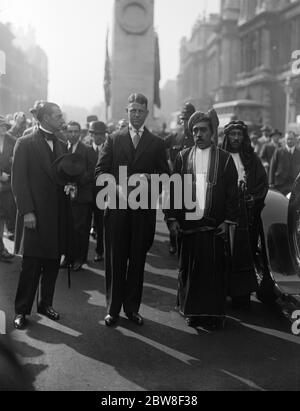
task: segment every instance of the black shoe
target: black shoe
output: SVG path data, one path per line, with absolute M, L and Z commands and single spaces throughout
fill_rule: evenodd
M 127 318 L 131 321 L 140 326 L 142 326 L 144 323 L 143 318 L 137 313 L 126 313 Z
M 75 262 L 73 266 L 73 270 L 74 272 L 78 272 L 81 271 L 83 264 L 82 262 Z
M 114 326 L 117 322 L 119 317 L 117 316 L 112 316 L 108 314 L 105 318 L 104 321 L 105 321 L 105 325 L 109 327 L 110 327 Z
M 68 263 L 66 259 L 64 258 L 61 263 L 60 265 L 60 269 L 67 269 L 68 267 Z
M 194 318 L 188 317 L 185 320 L 185 321 L 188 327 L 192 327 L 193 328 L 197 326 L 197 322 Z
M 15 329 L 20 330 L 21 330 L 25 329 L 26 325 L 26 316 L 22 314 L 17 314 L 14 319 L 13 324 Z
M 169 247 L 169 254 L 171 255 L 175 255 L 177 252 L 177 250 L 175 246 L 171 245 Z
M 98 263 L 96 262 L 101 262 L 105 259 L 104 258 L 103 254 L 96 254 L 94 260 L 94 262 Z
M 51 307 L 47 307 L 45 308 L 42 307 L 38 308 L 38 313 L 47 317 L 51 320 L 54 321 L 59 321 L 60 319 L 60 315 Z
M 96 230 L 93 228 L 90 230 L 90 234 L 93 239 L 96 240 L 97 236 Z

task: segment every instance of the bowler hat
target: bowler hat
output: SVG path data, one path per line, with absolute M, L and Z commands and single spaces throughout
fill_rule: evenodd
M 277 129 L 273 129 L 270 134 L 270 137 L 273 137 L 275 135 L 282 136 L 282 132 L 281 132 Z
M 94 121 L 89 124 L 89 129 L 88 131 L 93 133 L 100 134 L 105 134 L 107 131 L 107 127 L 105 123 L 100 121 Z
M 181 112 L 180 117 L 181 120 L 186 120 L 188 121 L 192 115 L 196 112 L 194 105 L 189 102 L 186 102 Z
M 5 126 L 6 126 L 6 127 L 8 130 L 11 126 L 8 122 L 4 116 L 0 115 L 0 127 Z
M 74 153 L 72 154 L 65 154 L 57 159 L 52 165 L 55 179 L 58 184 L 64 186 L 70 183 L 77 183 L 85 172 L 86 166 L 84 158 L 80 154 Z
M 47 102 L 43 100 L 39 100 L 35 102 L 33 107 L 29 110 L 31 114 L 37 114 L 37 113 L 41 107 L 42 108 L 45 104 Z

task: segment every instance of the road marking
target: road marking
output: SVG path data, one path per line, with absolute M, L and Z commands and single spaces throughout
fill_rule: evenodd
M 286 333 L 273 329 L 269 329 L 257 326 L 255 326 L 245 323 L 240 323 L 244 326 L 251 329 L 262 333 L 273 337 L 276 337 L 285 341 L 287 341 L 300 345 L 300 341 L 299 337 Z
M 44 317 L 37 322 L 47 327 L 68 335 L 77 338 L 83 335 L 83 334 L 75 330 L 53 321 L 49 320 Z
M 222 372 L 223 373 L 233 378 L 238 380 L 239 381 L 251 388 L 262 392 L 266 392 L 266 390 L 258 386 L 253 382 L 249 380 L 243 378 L 229 372 L 225 370 L 221 370 Z
M 143 342 L 172 357 L 188 365 L 191 365 L 191 361 L 195 361 L 199 364 L 202 362 L 197 358 L 188 355 L 161 344 L 141 335 L 122 327 L 118 327 L 124 335 L 138 339 Z

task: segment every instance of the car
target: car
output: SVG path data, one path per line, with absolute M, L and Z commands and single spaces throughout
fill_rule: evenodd
M 298 176 L 294 185 L 293 190 L 289 198 L 277 191 L 273 190 L 269 190 L 261 217 L 262 221 L 259 238 L 257 255 L 255 257 L 255 265 L 257 274 L 259 281 L 259 288 L 257 294 L 258 299 L 264 303 L 271 304 L 277 304 L 280 308 L 283 314 L 292 322 L 292 316 L 295 311 L 300 310 L 300 176 Z

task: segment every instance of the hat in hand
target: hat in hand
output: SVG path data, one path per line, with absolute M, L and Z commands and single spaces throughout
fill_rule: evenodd
M 70 183 L 78 183 L 85 171 L 86 167 L 85 160 L 80 154 L 74 153 L 72 154 L 66 154 L 60 157 L 54 162 L 52 166 L 55 179 L 58 184 L 64 186 Z

